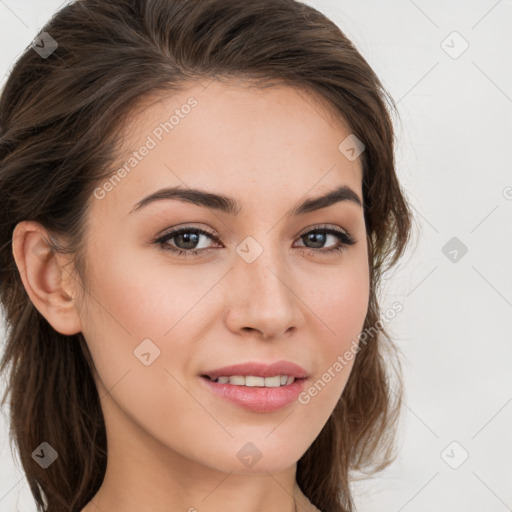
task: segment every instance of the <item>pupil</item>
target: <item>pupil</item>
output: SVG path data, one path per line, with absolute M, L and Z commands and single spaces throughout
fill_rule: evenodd
M 177 236 L 182 238 L 180 239 L 185 239 L 185 244 L 190 244 L 184 248 L 189 249 L 194 247 L 194 245 L 198 243 L 197 239 L 198 235 L 197 233 L 192 233 L 191 235 L 186 233 L 182 233 Z M 193 240 L 188 240 L 191 238 Z
M 198 234 L 190 232 L 188 233 L 182 233 L 177 236 L 183 241 L 186 246 L 185 249 L 190 249 L 194 247 L 198 242 Z M 304 237 L 310 240 L 309 241 L 313 243 L 315 248 L 321 248 L 325 241 L 325 233 L 310 233 Z
M 325 244 L 325 240 L 323 239 L 326 235 L 322 233 L 311 233 L 307 235 L 306 236 L 310 238 L 312 242 L 318 244 L 318 245 L 314 247 L 321 247 L 324 242 Z M 318 239 L 319 237 L 319 241 Z M 315 240 L 316 238 L 316 242 Z

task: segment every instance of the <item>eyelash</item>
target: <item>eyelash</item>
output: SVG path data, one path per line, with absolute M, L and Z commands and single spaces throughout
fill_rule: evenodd
M 211 253 L 216 248 L 196 249 L 191 249 L 187 250 L 175 248 L 169 245 L 164 246 L 166 242 L 183 233 L 188 233 L 192 232 L 196 234 L 205 235 L 218 243 L 222 243 L 214 234 L 204 230 L 190 226 L 186 226 L 170 232 L 152 241 L 152 243 L 160 245 L 163 250 L 171 251 L 181 257 L 193 256 L 194 257 L 201 253 L 204 255 Z M 340 244 L 328 249 L 313 249 L 301 247 L 304 253 L 313 255 L 317 253 L 324 254 L 330 254 L 336 252 L 343 252 L 346 247 L 354 245 L 356 241 L 349 233 L 336 228 L 323 226 L 317 226 L 312 229 L 298 236 L 299 240 L 307 235 L 314 233 L 314 234 L 323 233 L 333 235 L 338 238 Z

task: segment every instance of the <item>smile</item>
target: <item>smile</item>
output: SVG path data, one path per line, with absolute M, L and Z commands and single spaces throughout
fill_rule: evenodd
M 248 375 L 248 376 L 235 375 L 233 376 L 220 376 L 214 380 L 209 378 L 208 376 L 203 376 L 221 384 L 226 384 L 228 383 L 232 385 L 252 387 L 268 387 L 274 388 L 292 384 L 295 380 L 296 377 L 284 375 L 278 375 L 270 377 L 264 377 Z

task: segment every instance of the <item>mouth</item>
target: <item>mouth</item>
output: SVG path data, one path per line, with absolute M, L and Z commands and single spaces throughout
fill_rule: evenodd
M 222 384 L 227 384 L 235 386 L 253 387 L 276 388 L 292 385 L 296 381 L 304 380 L 305 379 L 287 375 L 280 375 L 264 377 L 253 375 L 246 375 L 220 376 L 213 378 L 208 375 L 201 375 L 201 377 L 211 382 Z
M 268 413 L 280 410 L 296 402 L 299 396 L 304 391 L 305 383 L 309 377 L 308 373 L 300 366 L 287 361 L 280 361 L 270 364 L 251 362 L 223 367 L 215 370 L 204 372 L 199 375 L 207 390 L 214 395 L 240 408 L 254 412 L 263 413 Z
M 249 386 L 246 379 L 245 384 L 233 384 L 229 382 L 225 383 L 213 380 L 207 376 L 201 376 L 201 382 L 203 382 L 209 393 L 238 408 L 257 413 L 270 413 L 278 411 L 285 408 L 298 401 L 299 396 L 304 390 L 306 378 L 293 379 L 290 384 L 286 383 L 278 386 L 258 386 L 250 385 L 256 383 L 249 378 Z
M 293 383 L 293 379 L 299 379 L 309 377 L 305 369 L 297 364 L 285 360 L 281 360 L 271 363 L 264 363 L 252 361 L 239 364 L 235 364 L 203 372 L 201 376 L 215 382 L 228 383 L 235 385 L 245 385 L 249 387 L 278 387 Z

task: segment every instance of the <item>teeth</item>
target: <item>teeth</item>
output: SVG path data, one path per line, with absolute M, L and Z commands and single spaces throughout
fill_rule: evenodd
M 246 383 L 246 378 L 243 376 L 232 376 L 231 378 L 230 376 L 228 381 L 230 384 L 237 385 L 245 385 Z
M 265 377 L 247 376 L 245 378 L 245 386 L 251 387 L 264 386 L 265 386 Z
M 251 387 L 280 387 L 285 385 L 289 385 L 294 382 L 295 377 L 283 375 L 279 376 L 268 377 L 250 376 L 221 376 L 214 381 L 223 384 L 228 383 L 232 385 L 235 385 Z
M 265 377 L 264 379 L 264 383 L 265 387 L 280 387 L 281 383 L 281 376 L 276 376 L 272 377 Z

